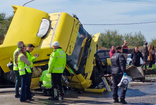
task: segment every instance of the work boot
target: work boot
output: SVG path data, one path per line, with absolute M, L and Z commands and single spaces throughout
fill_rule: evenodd
M 126 99 L 122 99 L 121 98 L 120 103 L 125 104 L 126 104 L 128 103 L 124 100 Z
M 61 93 L 61 98 L 63 101 L 64 97 L 64 93 Z
M 18 94 L 14 96 L 16 97 L 14 98 L 20 98 L 20 94 Z
M 114 99 L 114 103 L 118 103 L 120 101 L 118 99 Z

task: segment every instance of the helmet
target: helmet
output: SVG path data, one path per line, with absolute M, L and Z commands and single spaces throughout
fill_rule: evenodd
M 52 43 L 52 46 L 59 46 L 60 48 L 60 45 L 58 41 L 56 41 Z

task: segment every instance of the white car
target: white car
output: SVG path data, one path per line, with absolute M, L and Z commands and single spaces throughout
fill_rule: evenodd
M 131 65 L 132 63 L 131 54 L 127 54 L 127 60 L 126 65 Z
M 132 63 L 131 54 L 127 54 L 127 60 L 126 64 L 129 65 L 133 64 Z M 142 65 L 144 63 L 142 58 L 140 58 L 140 64 Z

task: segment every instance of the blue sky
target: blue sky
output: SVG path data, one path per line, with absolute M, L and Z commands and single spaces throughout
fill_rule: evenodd
M 28 7 L 35 8 L 44 11 L 48 13 L 62 12 L 66 12 L 70 14 L 70 15 L 75 14 L 78 16 L 82 24 L 107 24 L 128 23 L 132 23 L 147 22 L 156 21 L 156 0 L 36 0 L 26 5 Z M 107 30 L 111 30 L 112 31 L 117 30 L 119 34 L 132 33 L 132 34 L 137 33 L 140 31 L 145 37 L 148 42 L 149 42 L 154 38 L 156 38 L 156 23 L 150 23 L 152 24 L 147 24 L 127 25 L 97 25 L 99 26 L 93 25 L 95 26 L 84 25 L 84 27 L 90 34 L 94 34 L 99 32 L 103 33 Z M 28 1 L 29 0 L 1 0 L 0 9 L 0 13 L 4 12 L 5 13 L 9 16 L 13 14 L 13 10 L 11 6 L 12 5 L 22 5 Z

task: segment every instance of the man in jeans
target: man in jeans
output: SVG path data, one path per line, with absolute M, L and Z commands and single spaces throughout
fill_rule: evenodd
M 24 44 L 23 41 L 19 41 L 17 45 L 18 48 L 14 51 L 13 56 L 13 69 L 16 77 L 15 86 L 15 98 L 19 98 L 20 96 L 19 91 L 19 87 L 21 83 L 21 77 L 19 75 L 18 67 L 15 61 L 15 57 L 18 56 L 18 53 L 20 49 Z

